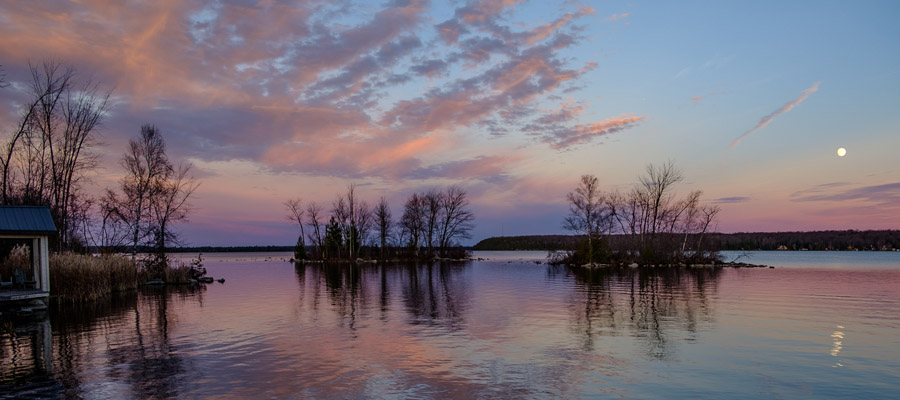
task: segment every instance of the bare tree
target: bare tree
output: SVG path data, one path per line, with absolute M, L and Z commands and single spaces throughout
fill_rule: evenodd
M 699 222 L 695 231 L 697 237 L 695 247 L 695 257 L 700 258 L 711 258 L 704 254 L 702 244 L 703 238 L 708 231 L 712 229 L 717 217 L 721 210 L 720 206 L 714 205 L 704 205 L 700 207 Z
M 443 193 L 433 188 L 420 196 L 424 200 L 425 210 L 425 238 L 427 249 L 427 256 L 434 256 L 433 249 L 435 242 L 436 236 L 440 230 L 439 225 L 441 221 L 440 215 L 442 207 L 443 197 Z
M 96 136 L 92 134 L 101 121 L 107 110 L 110 92 L 101 93 L 97 84 L 88 80 L 81 86 L 68 91 L 62 108 L 63 128 L 62 135 L 49 139 L 52 177 L 53 197 L 61 225 L 60 230 L 62 243 L 67 245 L 71 242 L 70 231 L 73 227 L 72 220 L 77 218 L 77 213 L 72 215 L 71 210 L 80 206 L 71 202 L 75 197 L 84 171 L 92 169 L 96 166 L 97 157 L 88 151 L 97 143 Z
M 718 207 L 701 204 L 702 191 L 692 191 L 680 199 L 675 191 L 675 184 L 684 180 L 681 172 L 671 161 L 661 165 L 648 165 L 646 175 L 639 177 L 639 183 L 626 194 L 615 192 L 608 194 L 603 207 L 611 217 L 611 228 L 622 234 L 623 245 L 620 249 L 618 256 L 622 259 L 630 259 L 643 264 L 652 264 L 701 261 L 706 262 L 715 261 L 717 254 L 702 250 L 702 241 L 705 234 L 714 224 L 719 211 Z
M 418 193 L 414 193 L 406 202 L 404 206 L 404 212 L 401 218 L 400 223 L 405 235 L 408 237 L 408 245 L 413 248 L 414 254 L 418 256 L 426 224 L 425 220 L 426 214 L 426 201 Z
M 323 210 L 316 202 L 311 202 L 307 204 L 306 212 L 307 218 L 307 224 L 312 228 L 311 237 L 314 241 L 317 249 L 323 259 L 325 258 L 325 253 L 324 238 L 322 234 L 322 223 L 323 225 L 322 216 Z
M 345 195 L 339 195 L 337 199 L 333 202 L 332 213 L 342 232 L 344 242 L 348 251 L 348 257 L 352 259 L 359 254 L 359 249 L 366 238 L 371 221 L 371 212 L 366 202 L 358 198 L 356 191 L 357 184 L 349 184 Z
M 575 190 L 567 194 L 567 199 L 569 203 L 569 214 L 564 221 L 564 228 L 576 232 L 584 234 L 587 240 L 588 250 L 587 258 L 589 263 L 594 263 L 594 239 L 598 234 L 601 225 L 603 200 L 602 193 L 599 187 L 598 178 L 593 175 L 582 175 L 579 183 Z
M 708 257 L 702 246 L 702 242 L 705 235 L 714 224 L 717 216 L 722 209 L 715 205 L 705 205 L 699 204 L 699 200 L 700 192 L 695 190 L 687 200 L 690 201 L 694 195 L 696 199 L 685 211 L 683 220 L 680 229 L 684 236 L 681 247 L 681 254 L 689 259 L 696 259 L 701 260 Z M 688 256 L 688 250 L 693 250 L 692 255 Z M 689 239 L 693 238 L 689 247 Z
M 189 175 L 192 168 L 191 164 L 181 164 L 172 175 L 156 182 L 159 186 L 150 200 L 151 208 L 152 227 L 157 260 L 161 261 L 160 266 L 167 264 L 166 254 L 168 243 L 181 244 L 180 239 L 177 233 L 170 227 L 173 223 L 186 220 L 188 215 L 192 209 L 188 201 L 190 197 L 199 186 L 195 179 Z
M 356 185 L 349 184 L 347 191 L 337 196 L 332 203 L 331 214 L 328 224 L 323 224 L 321 208 L 313 203 L 301 212 L 299 199 L 284 203 L 290 212 L 288 218 L 294 221 L 305 221 L 314 232 L 308 236 L 321 250 L 321 258 L 351 259 L 371 255 L 375 247 L 380 246 L 379 257 L 385 257 L 391 243 L 400 243 L 408 245 L 414 257 L 434 255 L 434 251 L 438 250 L 443 254 L 454 241 L 463 238 L 468 238 L 474 218 L 470 210 L 465 191 L 458 187 L 449 187 L 445 192 L 434 190 L 424 193 L 414 193 L 405 203 L 403 215 L 395 222 L 387 200 L 382 196 L 373 208 L 366 201 L 361 199 Z M 423 254 L 422 250 L 427 247 L 429 252 Z
M 98 205 L 99 209 L 96 216 L 97 220 L 92 224 L 92 228 L 89 232 L 90 243 L 97 248 L 103 254 L 110 254 L 119 252 L 125 248 L 131 234 L 130 228 L 125 221 L 121 217 L 122 213 L 120 209 L 122 202 L 114 191 L 107 189 L 103 196 L 99 200 Z
M 385 252 L 391 233 L 393 226 L 392 216 L 391 211 L 386 199 L 382 196 L 376 206 L 374 213 L 380 241 L 380 254 L 381 258 L 385 258 Z
M 347 245 L 349 254 L 349 258 L 353 259 L 359 252 L 360 247 L 364 242 L 366 238 L 371 220 L 371 213 L 367 203 L 363 200 L 359 199 L 356 193 L 357 185 L 352 183 L 348 185 L 346 195 L 347 217 L 347 230 L 345 233 L 345 241 Z
M 655 237 L 656 233 L 662 229 L 666 217 L 666 213 L 671 211 L 670 205 L 674 198 L 674 194 L 671 191 L 673 185 L 683 180 L 683 174 L 675 165 L 673 161 L 669 161 L 664 164 L 658 165 L 649 164 L 647 167 L 647 174 L 638 178 L 649 202 L 650 221 L 649 221 L 651 237 Z
M 4 204 L 10 204 L 10 193 L 14 178 L 11 174 L 13 158 L 19 153 L 20 159 L 24 150 L 20 150 L 20 141 L 27 136 L 31 137 L 34 121 L 34 116 L 38 109 L 38 105 L 48 96 L 54 96 L 59 84 L 54 83 L 53 88 L 53 92 L 45 92 L 38 95 L 25 108 L 21 117 L 19 126 L 8 141 L 5 154 L 2 160 L 2 200 Z
M 2 201 L 6 204 L 43 204 L 49 206 L 59 231 L 58 242 L 62 248 L 71 247 L 77 229 L 76 222 L 83 219 L 78 210 L 87 210 L 87 198 L 78 194 L 84 174 L 95 167 L 96 156 L 89 150 L 97 143 L 95 132 L 107 110 L 110 92 L 102 92 L 97 84 L 89 79 L 79 84 L 73 67 L 54 62 L 45 62 L 40 66 L 29 64 L 32 78 L 29 101 L 24 108 L 20 122 L 7 143 L 5 153 L 0 158 L 2 169 Z
M 684 235 L 681 247 L 681 252 L 684 253 L 687 248 L 687 244 L 690 234 L 700 226 L 699 216 L 701 212 L 701 208 L 699 204 L 699 199 L 702 193 L 701 191 L 693 191 L 684 202 L 684 217 L 683 222 L 679 228 L 681 233 Z M 675 228 L 674 226 L 670 230 L 674 232 Z
M 158 129 L 152 125 L 142 125 L 139 138 L 130 140 L 128 149 L 121 162 L 126 171 L 126 175 L 121 181 L 121 188 L 124 196 L 120 209 L 120 215 L 130 228 L 131 234 L 131 244 L 132 260 L 136 257 L 139 246 L 146 237 L 151 234 L 150 219 L 152 200 L 163 187 L 161 183 L 169 178 L 173 173 L 173 168 L 167 157 L 164 141 Z
M 192 168 L 191 164 L 182 164 L 176 169 L 168 159 L 165 143 L 159 130 L 154 125 L 142 125 L 139 138 L 129 140 L 129 146 L 121 161 L 127 173 L 120 181 L 121 197 L 109 189 L 104 197 L 101 209 L 104 214 L 108 212 L 115 215 L 121 224 L 127 227 L 129 237 L 127 243 L 134 260 L 140 246 L 147 245 L 153 249 L 153 256 L 148 265 L 152 274 L 161 274 L 168 262 L 166 252 L 170 243 L 180 243 L 180 238 L 172 227 L 174 223 L 187 220 L 187 216 L 193 210 L 188 201 L 200 184 L 189 174 Z M 111 220 L 104 223 L 117 230 L 119 226 Z M 117 238 L 115 234 L 108 234 L 109 239 Z
M 355 194 L 356 184 L 351 183 L 348 186 L 346 197 L 348 214 L 347 215 L 347 228 L 345 232 L 345 241 L 347 245 L 350 260 L 354 258 L 354 252 L 357 242 L 357 238 L 358 234 L 356 220 L 356 205 L 357 199 Z
M 471 237 L 470 232 L 473 227 L 474 215 L 468 208 L 469 203 L 466 197 L 466 192 L 461 188 L 457 186 L 449 186 L 441 197 L 441 216 L 439 240 L 439 250 L 442 255 L 446 255 L 447 248 L 450 247 L 455 239 L 467 239 Z
M 295 249 L 295 258 L 303 259 L 306 258 L 305 245 L 304 218 L 305 211 L 302 205 L 302 200 L 299 198 L 288 200 L 283 204 L 288 211 L 287 219 L 298 224 L 300 232 Z
M 338 195 L 337 199 L 332 202 L 332 220 L 334 224 L 339 229 L 341 238 L 340 242 L 345 244 L 350 233 L 350 209 L 343 195 Z M 340 254 L 334 254 L 333 256 L 340 258 Z M 350 258 L 352 258 L 352 253 L 350 253 Z M 332 224 L 331 220 L 328 224 Z M 341 252 L 339 248 L 337 252 Z
M 362 246 L 369 242 L 369 233 L 372 227 L 374 219 L 373 212 L 366 201 L 360 200 L 355 202 L 356 211 L 353 214 L 355 218 L 355 229 L 357 233 L 356 235 L 357 253 L 361 253 Z

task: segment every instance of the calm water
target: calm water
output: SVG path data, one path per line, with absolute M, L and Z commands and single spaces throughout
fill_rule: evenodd
M 900 392 L 900 253 L 751 253 L 748 261 L 776 265 L 777 269 L 595 270 L 557 268 L 535 263 L 544 253 L 485 252 L 475 254 L 489 259 L 459 264 L 297 267 L 284 261 L 289 254 L 205 254 L 209 274 L 227 281 L 195 288 L 175 287 L 148 289 L 95 306 L 52 309 L 47 318 L 4 323 L 0 339 L 0 397 L 145 398 L 578 398 L 589 397 L 662 398 L 896 398 Z

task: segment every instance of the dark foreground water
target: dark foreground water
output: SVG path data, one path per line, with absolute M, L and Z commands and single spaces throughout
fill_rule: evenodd
M 149 289 L 97 305 L 53 309 L 45 319 L 4 321 L 0 338 L 0 398 L 64 397 L 79 398 L 556 398 L 611 397 L 646 398 L 896 398 L 900 392 L 900 253 L 806 253 L 757 253 L 749 260 L 780 266 L 774 269 L 598 270 L 556 268 L 534 263 L 543 253 L 477 253 L 492 260 L 458 264 L 298 267 L 280 260 L 288 255 L 253 256 L 226 254 L 206 256 L 209 274 L 227 281 L 204 286 Z

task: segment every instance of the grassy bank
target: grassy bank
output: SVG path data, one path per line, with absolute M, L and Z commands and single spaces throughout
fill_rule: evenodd
M 58 302 L 82 302 L 95 300 L 112 294 L 136 289 L 140 285 L 145 284 L 149 278 L 147 271 L 136 262 L 127 257 L 98 257 L 69 253 L 50 255 L 50 278 L 51 298 Z M 168 283 L 191 283 L 191 270 L 189 266 L 181 265 L 164 269 L 162 279 Z
M 135 289 L 140 282 L 141 275 L 135 263 L 131 259 L 122 257 L 97 257 L 68 253 L 62 254 L 52 254 L 49 261 L 50 265 L 50 282 L 51 294 L 58 302 L 77 302 L 94 300 L 108 295 L 115 292 L 120 292 Z

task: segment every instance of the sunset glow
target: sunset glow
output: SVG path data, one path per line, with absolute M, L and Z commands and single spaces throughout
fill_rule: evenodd
M 0 133 L 6 141 L 19 118 L 30 82 L 28 63 L 56 60 L 76 66 L 79 75 L 112 90 L 111 108 L 100 129 L 99 167 L 84 184 L 92 196 L 116 185 L 123 172 L 118 160 L 142 124 L 154 124 L 163 132 L 172 160 L 192 162 L 201 185 L 192 200 L 194 211 L 180 229 L 189 245 L 290 245 L 296 241 L 295 228 L 284 218 L 283 201 L 297 197 L 327 206 L 350 183 L 358 183 L 360 196 L 371 203 L 385 195 L 398 216 L 403 199 L 412 192 L 453 184 L 467 190 L 476 218 L 471 244 L 492 235 L 561 234 L 567 195 L 582 174 L 596 174 L 605 190 L 628 190 L 647 164 L 674 160 L 687 177 L 678 191 L 702 190 L 704 200 L 722 207 L 717 230 L 721 232 L 900 228 L 900 117 L 896 95 L 900 90 L 900 3 L 720 3 L 708 4 L 492 0 L 456 1 L 335 2 L 213 1 L 73 2 L 38 0 L 2 2 L 0 11 L 0 60 L 8 87 L 0 88 Z M 842 146 L 852 145 L 852 157 Z

